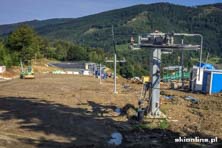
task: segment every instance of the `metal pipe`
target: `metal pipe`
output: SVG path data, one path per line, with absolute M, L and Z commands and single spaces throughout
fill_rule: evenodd
M 182 89 L 184 89 L 184 50 L 182 47 L 181 60 L 181 67 L 182 65 L 181 70 L 182 78 L 181 76 L 182 80 Z M 182 46 L 184 43 L 184 39 L 182 39 L 181 42 Z
M 198 78 L 200 82 L 200 72 L 202 60 L 202 53 L 203 41 L 203 37 L 204 36 L 200 35 L 201 41 L 201 45 L 200 58 L 199 71 L 199 78 Z
M 116 85 L 116 61 L 117 57 L 115 52 L 114 55 L 114 93 L 117 94 Z
M 202 55 L 203 43 L 203 37 L 204 36 L 200 35 L 201 41 L 201 45 L 200 58 L 200 67 L 201 65 L 202 59 Z
M 180 33 L 174 33 L 175 36 L 199 36 L 201 40 L 200 51 L 199 66 L 199 75 L 198 79 L 200 82 L 200 72 L 202 60 L 203 48 L 203 35 L 201 34 L 194 34 Z

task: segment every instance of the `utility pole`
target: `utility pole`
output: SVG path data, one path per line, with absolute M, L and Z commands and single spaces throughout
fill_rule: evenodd
M 114 94 L 117 94 L 116 85 L 116 61 L 117 57 L 116 48 L 115 38 L 114 33 L 114 29 L 112 24 L 112 36 L 113 42 L 114 56 Z
M 117 94 L 116 85 L 117 85 L 116 82 L 116 59 L 117 57 L 115 52 L 114 57 L 114 93 Z
M 108 63 L 114 63 L 114 94 L 115 94 L 119 93 L 117 92 L 117 88 L 116 85 L 117 87 L 116 74 L 116 63 L 125 63 L 126 61 L 124 57 L 122 60 L 117 60 L 117 57 L 115 53 L 114 55 L 114 60 L 109 60 L 106 58 L 105 62 Z

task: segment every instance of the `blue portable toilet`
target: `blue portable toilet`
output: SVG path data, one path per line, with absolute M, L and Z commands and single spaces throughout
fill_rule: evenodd
M 222 92 L 222 70 L 204 70 L 203 80 L 202 91 L 207 94 L 213 94 Z

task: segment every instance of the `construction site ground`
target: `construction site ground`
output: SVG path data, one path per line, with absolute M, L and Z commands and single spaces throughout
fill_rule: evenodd
M 144 121 L 139 123 L 136 119 L 136 111 L 138 107 L 137 101 L 140 96 L 141 84 L 136 84 L 124 79 L 118 79 L 117 95 L 113 94 L 113 79 L 103 80 L 101 85 L 98 79 L 88 76 L 60 75 L 44 74 L 36 74 L 36 79 L 16 79 L 8 81 L 0 82 L 0 147 L 14 148 L 17 147 L 21 148 L 52 147 L 115 147 L 108 143 L 113 132 L 118 132 L 122 134 L 123 138 L 122 143 L 119 147 L 200 147 L 220 147 L 222 136 L 222 95 L 213 95 L 213 96 L 175 90 L 165 89 L 161 90 L 161 110 L 167 117 L 167 119 L 144 119 Z M 175 138 L 181 137 L 192 138 L 196 136 L 200 138 L 218 138 L 216 143 L 175 143 Z M 189 100 L 185 100 L 185 96 L 191 96 L 198 99 L 198 103 L 193 103 Z M 170 99 L 166 99 L 165 96 L 174 96 Z M 115 111 L 121 109 L 121 114 Z

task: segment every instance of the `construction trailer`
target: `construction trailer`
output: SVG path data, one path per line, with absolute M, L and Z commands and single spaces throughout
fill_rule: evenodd
M 190 90 L 193 91 L 202 91 L 203 81 L 203 77 L 204 69 L 197 66 L 193 66 L 192 73 L 191 71 L 190 86 Z
M 203 81 L 202 92 L 208 94 L 212 95 L 210 94 L 221 93 L 222 91 L 222 70 L 204 70 L 203 79 Z
M 137 50 L 143 48 L 152 50 L 151 51 L 151 52 L 150 73 L 151 81 L 149 85 L 147 85 L 149 88 L 149 96 L 147 100 L 149 105 L 145 108 L 145 112 L 151 117 L 161 117 L 160 106 L 160 76 L 161 54 L 169 52 L 171 52 L 174 50 L 180 51 L 187 50 L 200 50 L 200 63 L 201 65 L 202 58 L 202 54 L 203 36 L 200 34 L 175 33 L 164 33 L 157 31 L 153 32 L 155 33 L 149 33 L 145 35 L 141 36 L 138 37 L 138 43 L 131 42 L 131 46 L 130 46 L 133 50 Z M 184 38 L 187 37 L 196 37 L 200 38 L 200 43 L 201 44 L 193 45 L 189 43 L 184 44 Z M 177 38 L 182 40 L 181 41 L 180 43 L 177 43 Z M 142 99 L 138 99 L 140 100 L 138 102 L 141 107 L 140 103 Z M 145 90 L 145 94 L 148 89 L 143 89 Z M 138 114 L 139 116 L 139 111 Z
M 198 64 L 194 66 L 193 67 L 190 76 L 191 74 L 190 79 L 190 90 L 195 91 L 199 91 L 201 92 L 203 87 L 203 83 L 204 71 L 207 70 L 215 70 L 215 68 L 212 64 L 204 63 L 200 63 L 202 64 Z

